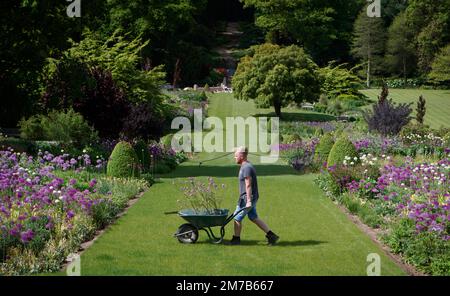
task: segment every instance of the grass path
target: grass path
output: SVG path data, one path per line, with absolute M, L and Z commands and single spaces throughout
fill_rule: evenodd
M 313 182 L 315 175 L 299 175 L 291 168 L 282 164 L 265 165 L 259 163 L 256 156 L 249 157 L 257 169 L 261 198 L 258 204 L 258 213 L 281 238 L 278 246 L 270 247 L 265 244 L 264 234 L 248 220 L 244 220 L 241 246 L 215 245 L 208 242 L 206 233 L 200 232 L 200 239 L 196 244 L 188 245 L 181 244 L 171 236 L 184 221 L 176 215 L 164 215 L 164 212 L 178 209 L 177 200 L 183 197 L 171 182 L 189 176 L 214 176 L 218 182 L 226 185 L 226 196 L 223 202 L 224 207 L 234 209 L 236 202 L 238 185 L 236 176 L 239 168 L 233 162 L 232 156 L 205 163 L 200 167 L 196 161 L 212 158 L 211 154 L 200 153 L 196 160 L 185 163 L 174 172 L 164 177 L 156 184 L 122 217 L 93 244 L 81 257 L 81 275 L 365 275 L 367 266 L 366 258 L 369 253 L 378 253 L 381 257 L 381 275 L 400 275 L 405 274 L 392 261 L 329 200 Z M 210 114 L 220 117 L 238 115 L 247 116 L 261 111 L 248 102 L 235 101 L 230 95 L 215 95 L 212 99 Z M 226 228 L 226 240 L 232 236 L 232 222 Z
M 433 128 L 440 128 L 441 126 L 450 127 L 448 118 L 450 117 L 450 90 L 432 90 L 410 89 L 389 89 L 389 98 L 392 98 L 395 102 L 402 103 L 413 103 L 412 107 L 413 109 L 413 117 L 416 113 L 415 109 L 420 95 L 423 95 L 426 100 L 426 107 L 427 109 L 424 123 L 429 125 Z M 369 89 L 360 91 L 375 101 L 382 90 L 379 89 Z

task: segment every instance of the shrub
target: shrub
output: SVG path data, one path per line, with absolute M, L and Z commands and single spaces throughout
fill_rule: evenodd
M 98 140 L 98 133 L 91 127 L 90 127 L 81 114 L 77 113 L 72 109 L 65 111 L 53 111 L 47 116 L 42 118 L 41 122 L 43 126 L 45 136 L 47 140 L 53 140 L 65 143 L 72 143 L 78 147 L 82 147 L 94 141 Z
M 346 156 L 353 158 L 358 156 L 357 150 L 356 149 L 352 142 L 348 139 L 346 135 L 341 135 L 336 141 L 329 153 L 327 163 L 328 167 L 330 167 L 336 165 L 342 165 L 343 161 L 344 161 Z
M 107 175 L 109 176 L 123 178 L 135 177 L 139 176 L 138 167 L 138 159 L 136 153 L 131 144 L 127 142 L 121 141 L 115 147 L 109 159 L 107 166 Z
M 321 164 L 326 161 L 331 150 L 334 144 L 334 140 L 332 134 L 328 133 L 321 137 L 321 138 L 315 150 L 314 162 L 318 164 Z
M 385 100 L 374 104 L 372 112 L 365 112 L 364 117 L 369 126 L 369 130 L 376 131 L 385 136 L 388 135 L 396 135 L 401 131 L 402 127 L 409 123 L 411 119 L 410 115 L 412 111 L 411 107 L 410 109 L 411 104 L 401 104 L 397 105 L 391 100 Z
M 42 115 L 35 115 L 28 118 L 29 119 L 22 118 L 22 119 L 19 123 L 20 130 L 21 134 L 22 139 L 35 140 L 40 140 L 44 139 L 44 132 L 43 127 L 41 123 L 42 119 Z
M 40 115 L 35 115 L 27 120 L 23 120 L 20 122 L 21 136 L 26 139 L 31 140 L 48 140 L 57 141 L 68 144 L 72 144 L 76 147 L 82 147 L 98 139 L 98 133 L 91 127 L 90 127 L 81 114 L 77 113 L 73 109 L 69 109 L 66 111 L 52 111 L 48 116 Z
M 423 124 L 426 111 L 426 102 L 423 96 L 422 95 L 419 97 L 419 101 L 417 102 L 416 117 L 416 121 L 421 124 Z

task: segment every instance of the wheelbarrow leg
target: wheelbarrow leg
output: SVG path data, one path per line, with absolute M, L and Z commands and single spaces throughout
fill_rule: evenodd
M 221 232 L 221 237 L 219 238 L 214 235 L 214 233 L 210 227 L 205 228 L 201 228 L 201 230 L 204 230 L 207 234 L 211 241 L 212 239 L 213 243 L 218 244 L 222 243 L 224 236 L 224 230 L 222 225 L 221 229 L 220 234 Z

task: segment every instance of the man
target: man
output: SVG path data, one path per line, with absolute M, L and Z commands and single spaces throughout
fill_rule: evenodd
M 259 198 L 258 188 L 256 175 L 256 171 L 252 164 L 247 160 L 248 150 L 246 147 L 238 147 L 235 152 L 235 162 L 241 166 L 239 173 L 239 192 L 240 194 L 235 213 L 244 208 L 246 208 L 234 217 L 234 235 L 230 243 L 236 245 L 240 244 L 240 235 L 242 227 L 242 221 L 247 214 L 249 219 L 254 223 L 262 230 L 266 233 L 266 237 L 268 240 L 269 245 L 273 245 L 278 241 L 279 237 L 269 229 L 269 227 L 260 219 L 258 217 L 256 209 L 256 205 Z

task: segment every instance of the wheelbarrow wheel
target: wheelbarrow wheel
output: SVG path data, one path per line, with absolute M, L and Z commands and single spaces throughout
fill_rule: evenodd
M 198 229 L 194 226 L 191 224 L 182 224 L 178 229 L 176 234 L 175 234 L 180 243 L 194 243 L 197 241 L 198 237 Z

